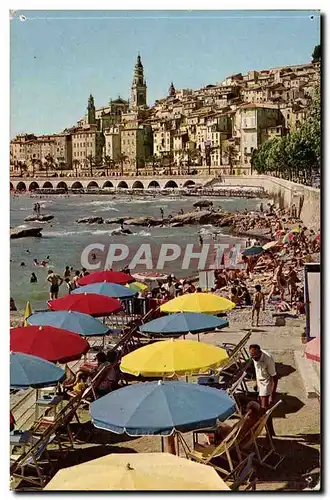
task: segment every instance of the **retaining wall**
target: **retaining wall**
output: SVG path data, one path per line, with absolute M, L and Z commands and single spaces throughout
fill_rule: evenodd
M 223 182 L 225 185 L 238 186 L 259 187 L 263 187 L 267 193 L 274 197 L 281 207 L 290 207 L 294 203 L 300 211 L 300 217 L 305 225 L 317 229 L 320 227 L 321 204 L 320 199 L 320 190 L 318 189 L 291 182 L 286 180 L 264 175 L 254 175 L 250 176 L 223 176 Z

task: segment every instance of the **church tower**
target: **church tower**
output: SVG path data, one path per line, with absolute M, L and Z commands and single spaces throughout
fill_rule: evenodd
M 146 82 L 144 78 L 144 71 L 140 55 L 138 55 L 136 64 L 135 64 L 133 81 L 131 89 L 131 109 L 137 109 L 141 107 L 147 107 L 147 89 Z
M 92 95 L 90 95 L 88 101 L 88 105 L 87 109 L 88 113 L 88 123 L 89 125 L 93 124 L 96 124 L 96 117 L 95 110 L 94 99 Z
M 172 81 L 169 89 L 169 97 L 174 97 L 176 93 L 176 91 L 173 83 Z

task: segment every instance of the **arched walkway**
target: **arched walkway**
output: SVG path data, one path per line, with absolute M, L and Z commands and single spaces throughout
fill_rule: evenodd
M 40 188 L 39 187 L 39 186 L 37 182 L 33 181 L 29 186 L 29 191 L 33 191 Z
M 19 191 L 26 191 L 26 186 L 24 182 L 20 181 L 21 182 L 18 182 L 16 189 Z
M 178 186 L 176 182 L 172 180 L 168 181 L 165 185 L 164 188 L 178 188 Z
M 58 183 L 56 187 L 58 189 L 63 189 L 68 190 L 68 188 L 67 184 L 63 181 L 62 181 Z
M 158 182 L 154 180 L 150 182 L 148 186 L 148 190 L 150 188 L 160 188 L 160 186 Z
M 132 189 L 144 189 L 144 186 L 142 182 L 140 181 L 135 181 L 132 186 Z
M 128 187 L 127 183 L 124 181 L 120 181 L 118 184 L 118 188 L 122 188 L 127 189 Z
M 82 182 L 76 181 L 72 184 L 71 189 L 83 189 L 83 185 L 80 183 Z
M 98 190 L 99 186 L 96 181 L 92 181 L 87 185 L 87 189 L 92 189 L 97 188 Z
M 111 181 L 107 181 L 103 184 L 103 188 L 113 188 L 113 183 Z
M 43 188 L 48 188 L 52 189 L 53 187 L 52 183 L 48 181 L 47 181 L 43 184 Z
M 194 186 L 195 184 L 195 182 L 191 180 L 189 180 L 185 182 L 183 186 L 184 187 Z

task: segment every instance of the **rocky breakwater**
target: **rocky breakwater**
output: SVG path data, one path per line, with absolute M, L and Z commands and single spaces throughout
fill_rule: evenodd
M 81 218 L 75 221 L 78 223 L 95 224 L 103 224 L 104 221 L 102 217 L 96 216 L 92 217 L 87 217 Z
M 33 222 L 46 222 L 51 220 L 54 219 L 54 215 L 48 214 L 44 214 L 46 215 L 42 215 L 36 216 L 38 215 L 32 215 L 25 218 L 24 221 Z
M 10 238 L 12 239 L 16 239 L 26 237 L 40 237 L 42 236 L 41 232 L 43 228 L 35 227 L 33 228 L 26 228 L 22 229 L 18 228 L 11 228 L 10 231 Z

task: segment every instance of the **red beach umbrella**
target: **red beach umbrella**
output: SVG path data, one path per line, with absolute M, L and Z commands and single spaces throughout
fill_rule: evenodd
M 123 285 L 136 281 L 133 277 L 128 274 L 123 272 L 117 271 L 105 270 L 107 271 L 97 271 L 85 276 L 78 280 L 78 283 L 80 286 L 87 285 L 94 283 L 99 283 L 103 282 L 114 283 Z
M 316 337 L 307 343 L 305 349 L 305 356 L 309 359 L 315 361 L 320 362 L 320 337 Z
M 48 306 L 51 311 L 74 311 L 91 315 L 95 317 L 102 316 L 106 316 L 110 314 L 118 312 L 122 310 L 122 306 L 119 300 L 106 296 L 95 294 L 83 293 L 85 294 L 70 294 L 52 301 L 48 301 Z
M 77 334 L 64 329 L 57 328 L 50 326 L 32 326 L 14 328 L 10 329 L 10 351 L 27 354 L 39 357 L 51 362 L 55 362 L 66 363 L 80 358 L 83 354 L 87 353 L 90 347 L 86 339 Z

